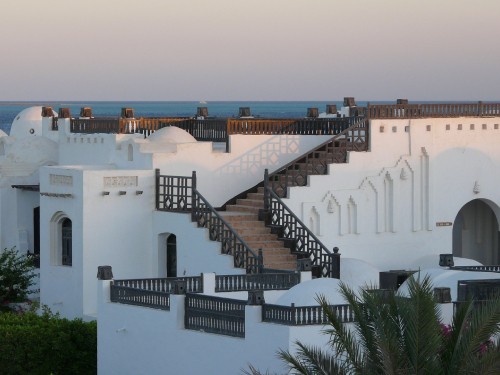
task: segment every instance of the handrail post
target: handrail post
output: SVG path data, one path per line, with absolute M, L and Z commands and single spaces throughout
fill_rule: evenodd
M 331 254 L 332 261 L 332 265 L 333 267 L 331 277 L 333 278 L 340 279 L 340 257 L 339 248 L 334 246 L 333 250 L 333 254 Z
M 268 190 L 268 181 L 269 177 L 268 170 L 266 167 L 264 174 L 264 209 L 267 213 L 269 211 L 270 205 L 269 199 L 270 197 Z
M 196 212 L 197 208 L 196 203 L 196 188 L 197 182 L 196 175 L 196 171 L 192 171 L 192 175 L 191 192 L 191 213 L 192 221 L 196 221 Z
M 259 248 L 258 251 L 258 256 L 257 258 L 258 262 L 257 273 L 261 274 L 263 271 L 263 253 L 262 248 Z
M 155 202 L 156 208 L 158 211 L 159 207 L 159 191 L 160 175 L 160 171 L 157 167 L 155 170 Z

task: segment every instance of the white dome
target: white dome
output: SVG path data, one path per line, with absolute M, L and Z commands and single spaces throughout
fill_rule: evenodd
M 409 269 L 413 270 L 424 269 L 436 268 L 440 268 L 439 263 L 439 259 L 440 257 L 437 253 L 432 255 L 427 255 L 420 258 L 414 261 L 409 265 Z M 463 266 L 478 265 L 482 264 L 472 259 L 457 257 L 454 256 L 453 258 L 455 266 Z
M 470 271 L 452 270 L 445 268 L 435 268 L 431 269 L 425 269 L 410 276 L 417 279 L 419 276 L 421 281 L 425 276 L 429 276 L 433 288 L 440 287 L 446 287 L 450 288 L 452 300 L 455 301 L 457 298 L 457 289 L 458 281 L 463 280 L 490 279 L 496 279 L 500 278 L 500 274 L 495 272 L 482 272 Z M 408 282 L 406 281 L 399 287 L 398 292 L 405 296 L 408 296 Z
M 0 138 L 8 136 L 4 131 L 0 129 Z
M 27 163 L 40 165 L 44 165 L 48 163 L 55 163 L 58 159 L 58 144 L 50 139 L 43 137 L 24 137 L 13 142 L 8 148 L 5 156 L 7 160 L 13 163 Z
M 291 288 L 277 300 L 275 304 L 280 305 L 289 306 L 293 303 L 297 306 L 318 306 L 317 297 L 318 295 L 322 295 L 326 297 L 327 301 L 331 304 L 344 304 L 348 303 L 344 299 L 339 290 L 340 280 L 331 278 L 319 278 L 303 282 Z
M 186 131 L 174 126 L 169 126 L 154 132 L 148 139 L 152 142 L 157 143 L 176 143 L 174 144 L 183 143 L 188 143 L 197 142 L 195 138 Z
M 42 106 L 36 106 L 34 107 L 30 107 L 23 110 L 17 115 L 12 124 L 10 132 L 10 136 L 13 136 L 19 139 L 19 138 L 31 136 L 42 136 Z M 57 114 L 53 111 L 53 115 L 57 117 Z
M 366 286 L 374 286 L 379 284 L 379 276 L 380 270 L 370 263 L 360 259 L 352 258 L 345 258 L 341 257 L 340 272 L 340 279 L 345 283 L 350 285 L 354 288 L 363 288 Z

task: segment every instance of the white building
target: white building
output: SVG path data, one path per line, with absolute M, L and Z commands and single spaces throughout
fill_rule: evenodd
M 104 374 L 164 373 L 166 366 L 174 373 L 234 373 L 249 363 L 271 371 L 283 371 L 274 353 L 278 348 L 291 349 L 295 340 L 324 343 L 320 324 L 295 326 L 262 322 L 260 305 L 243 307 L 244 337 L 231 337 L 185 329 L 185 294 L 172 295 L 165 288 L 154 298 L 168 298 L 169 311 L 108 301 L 111 282 L 96 280 L 97 266 L 111 265 L 115 279 L 148 279 L 203 275 L 203 295 L 220 296 L 215 275 L 241 275 L 260 268 L 295 269 L 298 255 L 290 254 L 290 248 L 312 260 L 313 274 L 336 276 L 339 256 L 330 254 L 334 246 L 340 249 L 340 279 L 356 287 L 378 282 L 379 271 L 438 268 L 439 254 L 454 254 L 456 265 L 499 265 L 499 238 L 500 192 L 497 187 L 500 164 L 500 104 L 371 106 L 366 110 L 348 104 L 339 114 L 367 113 L 367 117 L 338 117 L 323 115 L 322 119 L 280 121 L 245 118 L 218 122 L 171 119 L 158 120 L 127 118 L 112 121 L 88 118 L 72 119 L 63 111 L 57 120 L 50 111 L 35 106 L 20 113 L 14 122 L 10 134 L 0 137 L 0 168 L 1 246 L 40 252 L 40 302 L 69 318 L 99 319 L 99 371 Z M 335 304 L 342 304 L 333 286 L 338 280 L 314 279 L 288 289 L 263 292 L 266 304 L 310 306 L 321 283 Z M 213 214 L 201 200 L 217 208 L 263 181 L 266 168 L 270 173 L 268 186 L 284 199 L 268 198 L 269 207 L 265 207 L 261 188 L 226 209 Z M 497 272 L 448 271 L 456 276 L 435 278 L 436 287 L 452 287 L 452 299 L 456 301 L 456 280 L 499 278 Z M 223 292 L 224 296 L 247 300 L 247 291 Z M 260 219 L 265 219 L 276 230 L 279 223 L 284 231 L 274 234 Z M 311 272 L 301 272 L 302 281 L 311 279 Z M 263 263 L 259 263 L 258 249 L 262 247 Z M 144 305 L 144 297 L 129 297 Z M 195 140 L 206 139 L 209 133 L 215 142 Z M 210 230 L 201 228 L 210 219 Z M 175 123 L 149 135 L 150 131 Z M 451 316 L 450 303 L 444 315 Z

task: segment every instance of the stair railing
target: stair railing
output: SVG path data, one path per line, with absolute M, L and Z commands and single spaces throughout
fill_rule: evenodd
M 298 255 L 311 259 L 313 265 L 319 267 L 321 276 L 325 277 L 340 278 L 340 255 L 336 247 L 333 253 L 329 250 L 326 247 L 312 232 L 288 207 L 273 190 L 269 182 L 268 170 L 266 168 L 264 179 L 264 219 L 267 225 L 277 230 L 280 237 L 284 239 L 288 243 L 292 242 L 292 252 Z
M 269 182 L 273 191 L 281 198 L 286 198 L 288 187 L 293 186 L 307 186 L 307 177 L 312 174 L 319 175 L 328 173 L 328 164 L 346 162 L 347 154 L 348 151 L 367 151 L 369 131 L 368 126 L 368 119 L 364 117 L 351 117 L 349 121 L 350 126 L 337 133 L 334 137 L 316 147 L 308 153 L 285 165 L 269 175 Z
M 263 256 L 261 251 L 257 255 L 236 232 L 219 214 L 202 195 L 196 188 L 196 173 L 194 170 L 191 177 L 179 176 L 172 176 L 160 175 L 159 169 L 156 169 L 156 210 L 163 211 L 191 213 L 191 220 L 197 223 L 198 227 L 208 228 L 210 240 L 221 242 L 221 253 L 233 256 L 233 263 L 235 267 L 244 268 L 247 273 L 261 273 L 263 269 Z

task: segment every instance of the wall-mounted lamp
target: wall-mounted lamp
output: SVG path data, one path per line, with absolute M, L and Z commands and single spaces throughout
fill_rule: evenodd
M 143 191 L 139 190 L 137 190 L 136 193 L 136 195 L 142 195 L 143 193 Z
M 102 194 L 104 196 L 106 196 L 110 194 L 110 192 L 108 191 L 103 191 Z
M 122 195 L 126 195 L 126 191 L 119 191 L 119 195 L 121 196 Z

